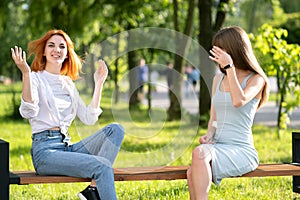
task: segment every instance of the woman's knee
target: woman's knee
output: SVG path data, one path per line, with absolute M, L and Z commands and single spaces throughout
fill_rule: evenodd
M 113 124 L 109 124 L 108 127 L 111 128 L 113 133 L 116 133 L 123 138 L 124 136 L 124 129 L 122 125 L 118 123 L 111 123 Z
M 118 131 L 124 132 L 124 129 L 122 125 L 116 122 L 109 124 L 108 126 L 115 130 L 120 130 Z
M 210 155 L 208 151 L 204 147 L 200 145 L 201 146 L 196 147 L 193 151 L 192 156 L 192 161 L 195 162 L 199 163 L 200 162 L 208 162 L 206 161 L 210 160 Z
M 188 182 L 190 179 L 191 181 L 192 171 L 191 173 L 191 168 L 188 168 L 186 174 Z

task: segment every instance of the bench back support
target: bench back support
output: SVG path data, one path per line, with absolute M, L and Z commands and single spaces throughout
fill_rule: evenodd
M 9 198 L 9 143 L 0 139 L 0 177 L 0 194 L 1 200 L 8 200 Z
M 293 132 L 292 135 L 292 162 L 300 165 L 300 132 Z M 293 176 L 293 192 L 300 193 L 300 176 Z

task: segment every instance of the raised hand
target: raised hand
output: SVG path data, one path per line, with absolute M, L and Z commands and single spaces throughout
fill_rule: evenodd
M 31 71 L 29 66 L 26 61 L 26 55 L 25 51 L 23 51 L 21 47 L 19 47 L 15 46 L 15 49 L 11 48 L 12 57 L 14 61 L 17 66 L 21 71 L 23 73 L 27 73 Z
M 94 76 L 95 83 L 102 83 L 106 80 L 108 73 L 108 69 L 104 61 L 103 60 L 99 60 L 99 66 L 97 70 L 95 71 Z
M 213 47 L 210 51 L 210 53 L 213 55 L 208 57 L 210 58 L 210 59 L 218 63 L 221 67 L 222 68 L 227 65 L 229 64 L 233 64 L 233 62 L 231 56 L 225 51 L 218 47 L 214 46 Z

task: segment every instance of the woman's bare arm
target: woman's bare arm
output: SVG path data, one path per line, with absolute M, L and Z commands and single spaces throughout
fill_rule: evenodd
M 31 70 L 26 61 L 26 55 L 25 51 L 23 51 L 21 47 L 19 47 L 15 46 L 15 49 L 11 48 L 12 57 L 15 63 L 22 73 L 22 97 L 25 102 L 33 103 L 32 91 L 31 88 L 31 81 L 30 74 Z

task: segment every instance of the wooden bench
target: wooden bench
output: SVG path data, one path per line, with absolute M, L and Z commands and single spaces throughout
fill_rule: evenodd
M 0 194 L 1 200 L 9 200 L 9 185 L 12 184 L 24 185 L 31 184 L 63 183 L 85 182 L 89 182 L 92 180 L 88 178 L 80 178 L 64 176 L 48 176 L 38 175 L 33 171 L 21 171 L 9 172 L 8 164 L 9 162 L 9 144 L 1 139 L 0 142 L 0 161 L 1 159 L 0 172 L 1 176 L 0 183 Z M 161 167 L 138 167 L 118 168 L 114 169 L 115 181 L 131 181 L 154 180 L 167 180 L 186 179 L 186 172 L 189 166 L 163 166 Z M 256 177 L 279 176 L 293 176 L 293 191 L 300 194 L 300 132 L 292 132 L 292 164 L 260 164 L 257 169 L 240 177 Z M 239 177 L 231 177 L 235 179 Z
M 154 180 L 169 180 L 186 179 L 186 172 L 189 166 L 165 166 L 163 167 L 140 167 L 118 168 L 114 169 L 115 181 L 131 181 Z M 85 182 L 89 182 L 92 180 L 88 178 L 80 178 L 64 176 L 49 176 L 37 175 L 35 171 L 17 171 L 10 174 L 10 184 L 17 184 L 21 185 L 34 184 L 61 183 Z M 300 176 L 300 166 L 295 165 L 291 164 L 260 164 L 257 169 L 244 175 L 239 177 L 256 177 L 279 176 Z

